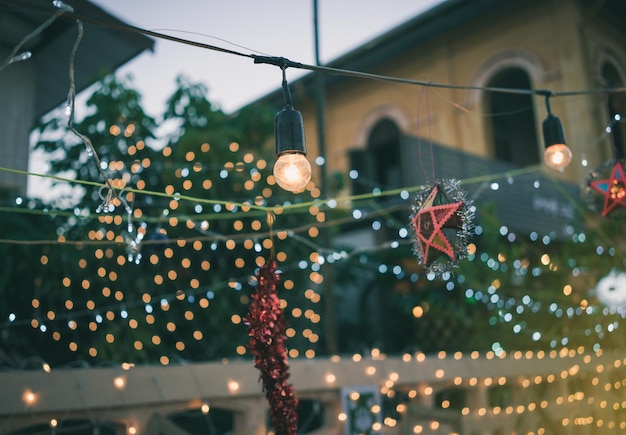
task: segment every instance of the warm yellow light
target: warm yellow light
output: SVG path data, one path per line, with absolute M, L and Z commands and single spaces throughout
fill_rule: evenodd
M 558 170 L 563 169 L 569 165 L 572 159 L 572 153 L 568 146 L 564 144 L 555 144 L 546 148 L 544 154 L 544 160 L 547 166 L 553 169 Z
M 305 187 L 311 178 L 311 168 L 310 164 L 304 155 L 300 153 L 284 153 L 279 155 L 274 165 L 273 173 L 277 183 L 280 187 L 288 191 L 296 193 L 303 191 Z
M 232 393 L 236 393 L 239 389 L 239 387 L 240 387 L 238 382 L 232 380 L 228 382 L 227 386 L 230 392 Z
M 201 410 L 202 414 L 207 415 L 210 410 L 210 406 L 208 404 L 204 403 L 203 405 L 202 403 Z
M 114 385 L 117 389 L 124 389 L 124 388 L 126 384 L 126 379 L 122 376 L 117 376 L 119 377 L 115 377 L 113 381 Z
M 28 389 L 26 390 L 25 390 L 22 396 L 22 400 L 24 401 L 26 405 L 32 405 L 36 403 L 38 397 L 36 393 L 29 389 Z

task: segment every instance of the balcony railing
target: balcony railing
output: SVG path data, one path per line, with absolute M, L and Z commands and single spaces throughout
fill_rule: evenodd
M 352 392 L 370 386 L 393 408 L 370 406 L 368 411 L 386 413 L 372 416 L 373 427 L 359 433 L 412 434 L 596 434 L 617 434 L 626 431 L 626 356 L 617 352 L 587 353 L 581 348 L 531 352 L 516 352 L 506 355 L 482 354 L 406 354 L 402 356 L 336 356 L 326 359 L 299 359 L 290 361 L 291 380 L 299 398 L 319 401 L 323 410 L 322 425 L 311 434 L 352 434 L 349 408 L 350 400 L 357 400 Z M 163 416 L 200 408 L 204 402 L 214 408 L 233 410 L 232 433 L 236 435 L 267 435 L 267 405 L 258 380 L 258 372 L 248 360 L 180 365 L 11 371 L 0 372 L 0 434 L 7 434 L 39 424 L 56 426 L 64 420 L 79 419 L 117 423 L 117 433 L 185 434 Z M 53 426 L 48 433 L 56 433 Z

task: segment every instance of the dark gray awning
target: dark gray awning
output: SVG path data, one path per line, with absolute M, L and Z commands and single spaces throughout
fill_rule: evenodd
M 36 82 L 35 116 L 40 117 L 66 100 L 69 86 L 69 77 L 68 72 L 69 56 L 77 35 L 76 22 L 68 15 L 63 15 L 34 39 L 28 42 L 22 49 L 32 51 L 32 58 L 27 62 L 34 62 L 37 73 Z M 113 71 L 145 50 L 154 48 L 154 41 L 146 36 L 91 24 L 84 22 L 84 36 L 78 50 L 75 61 L 75 78 L 78 91 L 84 89 L 105 74 Z M 5 53 L 10 52 L 23 38 L 48 19 L 57 9 L 53 7 L 51 0 L 0 0 L 0 52 Z M 72 6 L 77 16 L 84 17 L 86 22 L 91 20 L 119 25 L 124 23 L 92 3 L 84 0 L 68 0 L 67 4 Z

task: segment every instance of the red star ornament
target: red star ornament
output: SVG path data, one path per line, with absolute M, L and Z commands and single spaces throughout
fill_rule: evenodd
M 438 192 L 438 186 L 434 186 L 432 190 L 415 216 L 412 221 L 422 254 L 424 264 L 428 264 L 428 259 L 430 248 L 433 248 L 447 255 L 454 261 L 456 261 L 456 256 L 455 251 L 443 232 L 443 228 L 454 228 L 458 227 L 460 223 L 460 219 L 456 212 L 465 204 L 461 201 L 452 203 L 437 205 L 433 205 Z
M 609 179 L 592 181 L 589 186 L 601 194 L 605 197 L 603 209 L 601 215 L 605 217 L 618 206 L 626 207 L 626 176 L 622 164 L 618 161 L 613 168 L 611 175 Z

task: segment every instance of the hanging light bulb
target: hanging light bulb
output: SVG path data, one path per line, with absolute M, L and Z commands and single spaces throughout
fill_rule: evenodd
M 304 155 L 297 153 L 291 153 L 280 155 L 274 166 L 273 173 L 275 177 L 277 184 L 284 189 L 295 193 L 302 192 L 311 178 L 311 167 Z
M 273 173 L 278 185 L 285 190 L 296 193 L 301 192 L 311 179 L 311 167 L 306 157 L 306 150 L 302 114 L 293 108 L 290 94 L 285 77 L 285 68 L 283 68 L 283 88 L 286 104 L 284 108 L 276 114 L 275 123 L 276 155 L 277 159 L 273 168 Z
M 306 158 L 306 151 L 302 115 L 290 105 L 286 105 L 276 116 L 275 123 L 276 151 L 277 159 L 273 168 L 273 173 L 277 183 L 283 189 L 296 193 L 302 191 L 311 178 L 311 168 L 310 164 Z
M 568 166 L 572 159 L 572 153 L 570 149 L 566 144 L 561 122 L 559 118 L 552 115 L 549 103 L 549 95 L 546 95 L 546 106 L 548 114 L 542 125 L 545 149 L 544 154 L 544 160 L 547 166 L 556 170 L 561 170 Z

